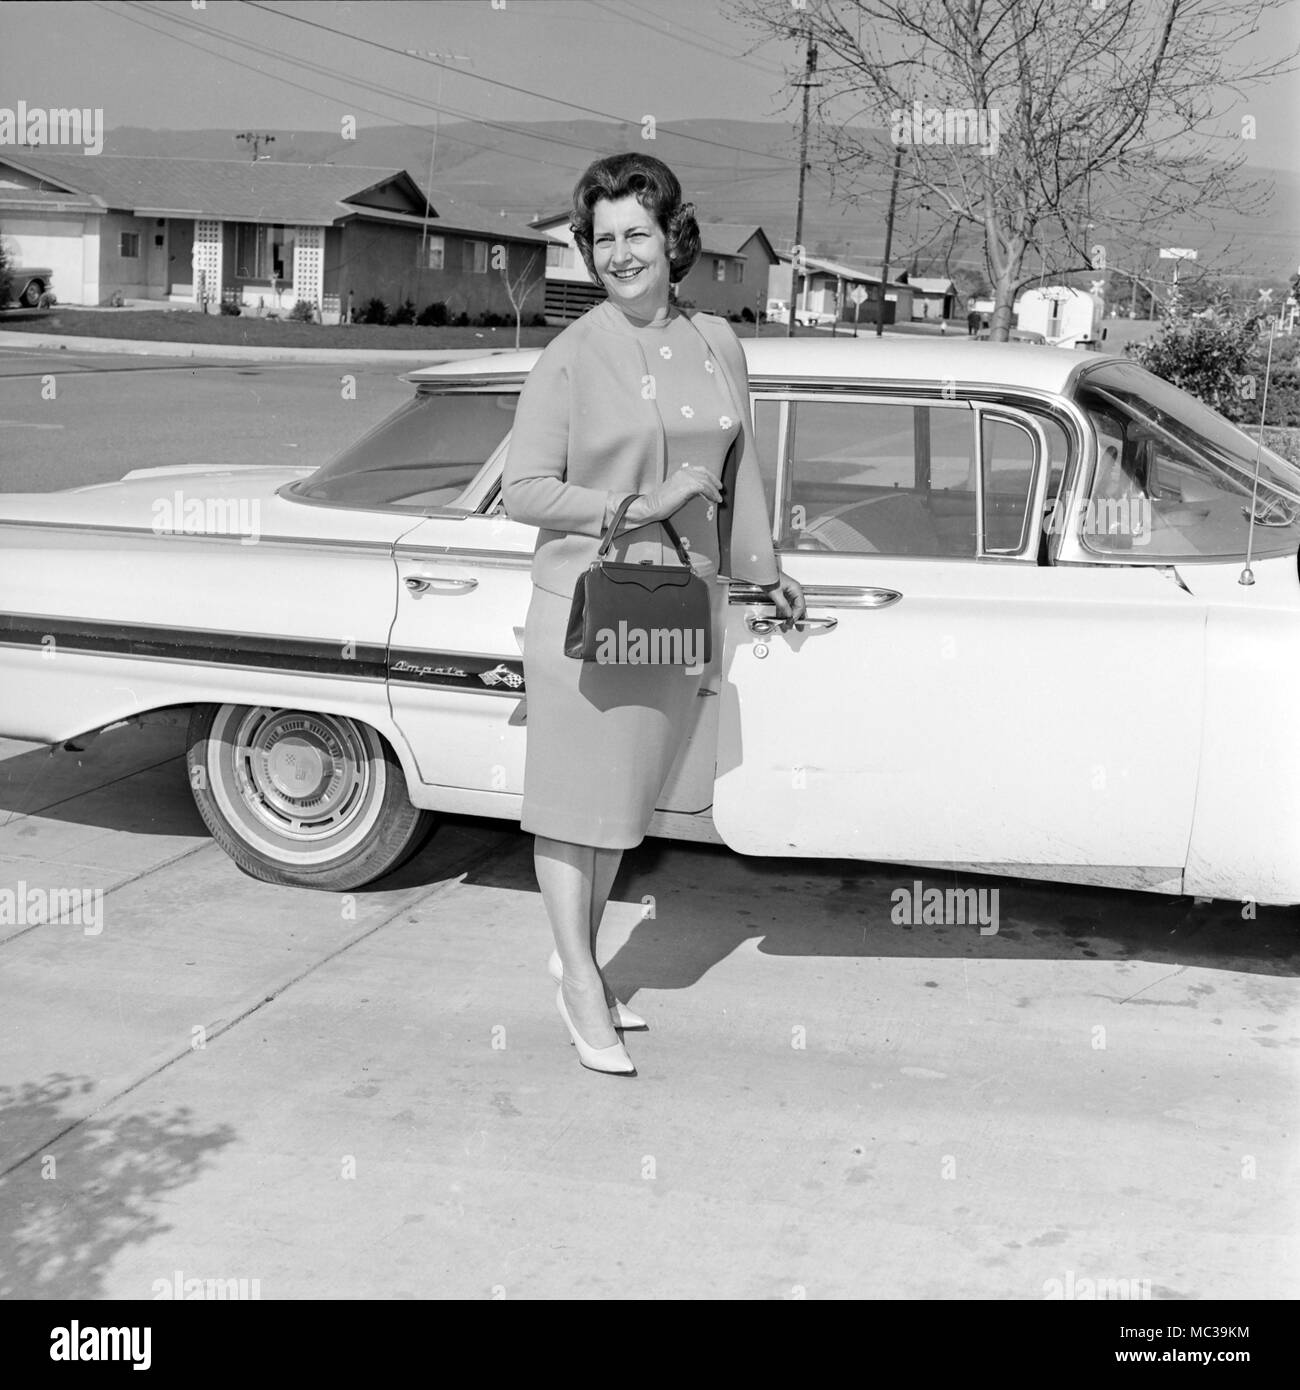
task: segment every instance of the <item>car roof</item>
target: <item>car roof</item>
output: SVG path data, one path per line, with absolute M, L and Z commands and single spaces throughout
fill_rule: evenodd
M 860 378 L 905 382 L 959 381 L 994 386 L 1010 385 L 1060 393 L 1080 366 L 1114 357 L 1110 354 L 1038 344 L 978 342 L 964 336 L 940 337 L 895 334 L 877 338 L 873 335 L 858 337 L 739 338 L 747 358 L 752 385 L 761 380 Z M 433 365 L 410 373 L 407 379 L 415 383 L 445 382 L 449 378 L 515 377 L 527 374 L 540 355 L 541 349 L 507 351 Z

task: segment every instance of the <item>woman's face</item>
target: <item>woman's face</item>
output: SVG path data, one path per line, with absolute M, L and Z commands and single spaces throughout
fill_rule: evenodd
M 665 238 L 655 217 L 631 194 L 617 201 L 601 200 L 593 208 L 592 250 L 594 266 L 611 299 L 631 315 L 648 320 L 667 303 L 670 280 Z

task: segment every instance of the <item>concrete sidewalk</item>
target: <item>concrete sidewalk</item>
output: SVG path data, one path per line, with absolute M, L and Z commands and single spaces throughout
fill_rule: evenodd
M 1231 907 L 1204 914 L 1194 943 L 1177 902 L 1007 882 L 999 933 L 893 924 L 889 889 L 912 874 L 863 865 L 745 859 L 714 847 L 649 842 L 628 856 L 600 938 L 611 981 L 652 1026 L 625 1039 L 642 1073 L 629 1081 L 582 1071 L 564 1035 L 544 967 L 550 936 L 531 868 L 531 840 L 509 823 L 449 819 L 413 863 L 375 889 L 343 896 L 271 887 L 246 877 L 208 840 L 185 787 L 178 725 L 112 730 L 82 753 L 0 747 L 0 884 L 106 888 L 99 932 L 74 923 L 0 926 L 0 1297 L 149 1299 L 176 1279 L 243 1279 L 268 1298 L 1044 1298 L 1054 1279 L 1146 1280 L 1151 1298 L 1297 1296 L 1297 1148 L 1288 1136 L 1297 1093 L 1295 935 L 1280 916 L 1244 927 Z
M 349 349 L 319 349 L 186 343 L 128 339 L 113 339 L 6 331 L 0 331 L 0 348 L 87 352 L 243 360 L 331 362 L 347 363 L 359 361 L 420 365 L 494 355 L 515 349 L 498 345 L 481 348 L 427 350 Z

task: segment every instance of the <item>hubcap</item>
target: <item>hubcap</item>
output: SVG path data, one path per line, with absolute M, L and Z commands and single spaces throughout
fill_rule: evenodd
M 372 784 L 370 754 L 351 721 L 311 713 L 260 708 L 245 711 L 245 717 L 231 733 L 229 746 L 240 796 L 247 813 L 268 828 L 297 839 L 312 840 L 335 834 L 365 810 Z

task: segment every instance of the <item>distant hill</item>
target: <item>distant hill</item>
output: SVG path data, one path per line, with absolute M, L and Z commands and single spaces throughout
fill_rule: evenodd
M 643 139 L 640 125 L 592 120 L 514 122 L 508 131 L 470 122 L 445 123 L 438 130 L 431 199 L 446 214 L 459 205 L 476 206 L 515 224 L 567 208 L 576 177 L 596 156 L 628 149 L 648 149 L 675 169 L 702 220 L 761 224 L 778 250 L 794 241 L 798 134 L 792 123 L 716 120 L 661 123 L 652 142 Z M 1288 171 L 1248 168 L 1246 175 L 1274 186 L 1273 201 L 1263 219 L 1236 212 L 1219 217 L 1212 231 L 1190 219 L 1168 229 L 1168 243 L 1199 248 L 1203 264 L 1235 244 L 1236 251 L 1224 268 L 1267 279 L 1290 274 L 1300 260 L 1300 176 Z M 858 181 L 858 196 L 814 167 L 806 192 L 804 242 L 812 253 L 875 265 L 882 259 L 888 180 L 888 149 L 882 137 L 881 168 Z M 275 162 L 311 162 L 405 168 L 422 187 L 428 184 L 433 130 L 398 126 L 363 126 L 351 142 L 330 131 L 277 131 L 268 151 Z M 894 233 L 893 273 L 915 263 L 919 273 L 944 274 L 945 258 L 952 269 L 981 267 L 984 253 L 972 229 L 952 242 L 952 229 L 936 211 L 904 206 Z M 220 159 L 248 157 L 231 130 L 164 131 L 122 126 L 106 134 L 105 153 Z

